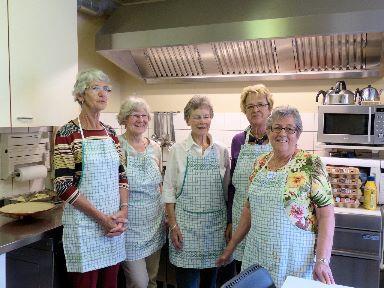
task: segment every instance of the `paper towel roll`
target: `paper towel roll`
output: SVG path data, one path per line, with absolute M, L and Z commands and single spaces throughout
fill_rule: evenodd
M 15 170 L 15 180 L 18 181 L 27 181 L 40 178 L 44 178 L 47 177 L 47 170 L 46 166 L 42 165 L 33 165 L 35 166 L 31 166 L 19 168 Z

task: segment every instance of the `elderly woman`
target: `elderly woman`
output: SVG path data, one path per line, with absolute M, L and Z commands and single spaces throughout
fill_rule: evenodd
M 257 160 L 250 180 L 248 199 L 245 203 L 239 225 L 224 253 L 217 261 L 218 266 L 226 263 L 240 241 L 248 234 L 243 259 L 243 270 L 256 263 L 265 267 L 271 274 L 277 287 L 281 287 L 288 275 L 318 280 L 329 284 L 334 282 L 329 264 L 333 239 L 334 224 L 333 200 L 330 186 L 324 166 L 318 156 L 297 149 L 297 143 L 302 130 L 302 122 L 297 109 L 289 107 L 276 107 L 267 121 L 268 138 L 273 148 L 272 152 L 260 156 Z
M 229 181 L 229 157 L 227 149 L 216 142 L 209 133 L 210 126 L 213 115 L 213 109 L 208 99 L 202 96 L 193 96 L 184 109 L 184 119 L 191 128 L 191 133 L 186 140 L 174 145 L 169 154 L 164 182 L 164 197 L 170 230 L 170 262 L 176 266 L 176 280 L 178 288 L 191 288 L 202 287 L 215 287 L 217 269 L 215 263 L 216 258 L 222 253 L 225 247 L 226 213 L 226 188 Z
M 80 115 L 66 124 L 58 130 L 55 141 L 54 156 L 55 176 L 54 185 L 59 197 L 68 203 L 64 209 L 62 220 L 63 226 L 63 243 L 67 269 L 73 287 L 96 287 L 99 277 L 102 287 L 117 287 L 117 276 L 120 262 L 126 259 L 125 250 L 124 225 L 127 214 L 128 198 L 127 181 L 124 169 L 124 162 L 118 140 L 113 129 L 99 121 L 100 112 L 105 109 L 112 90 L 108 76 L 99 70 L 92 69 L 78 74 L 73 93 L 75 100 L 80 104 L 81 110 Z
M 244 131 L 237 134 L 232 138 L 231 153 L 231 183 L 228 190 L 229 196 L 229 207 L 232 207 L 233 214 L 227 218 L 232 219 L 233 227 L 229 227 L 233 232 L 237 229 L 244 204 L 247 198 L 247 193 L 249 177 L 253 170 L 253 165 L 257 157 L 266 152 L 269 152 L 273 149 L 269 143 L 266 128 L 266 122 L 271 113 L 273 106 L 272 94 L 263 84 L 256 85 L 245 87 L 241 93 L 240 104 L 241 111 L 246 115 L 249 125 Z M 241 241 L 234 252 L 234 256 L 238 272 L 240 269 L 245 245 L 245 241 Z
M 164 205 L 162 204 L 160 191 L 162 179 L 160 166 L 161 164 L 161 149 L 158 144 L 143 135 L 148 132 L 148 123 L 150 119 L 149 107 L 143 99 L 139 98 L 129 98 L 121 105 L 118 117 L 118 123 L 125 126 L 126 131 L 123 135 L 119 136 L 119 141 L 126 156 L 127 162 L 126 170 L 129 186 L 129 214 L 126 235 L 126 247 L 127 257 L 125 262 L 123 262 L 123 267 L 126 279 L 126 287 L 149 288 L 157 287 L 156 283 L 156 279 L 159 266 L 160 254 L 161 249 L 165 242 L 166 238 L 164 220 Z

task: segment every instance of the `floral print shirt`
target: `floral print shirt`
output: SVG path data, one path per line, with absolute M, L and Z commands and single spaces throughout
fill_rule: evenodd
M 317 228 L 316 207 L 324 207 L 329 205 L 333 205 L 333 200 L 331 187 L 328 179 L 328 175 L 323 164 L 318 156 L 307 152 L 303 150 L 299 150 L 287 166 L 283 167 L 279 170 L 287 169 L 288 173 L 287 179 L 284 191 L 284 206 L 287 214 L 293 224 L 299 228 L 308 231 L 317 232 Z M 272 152 L 262 155 L 256 160 L 253 171 L 250 176 L 250 182 L 252 182 L 254 177 L 269 160 L 272 156 Z

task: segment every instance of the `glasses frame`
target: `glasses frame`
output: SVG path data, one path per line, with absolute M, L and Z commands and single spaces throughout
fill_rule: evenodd
M 131 117 L 135 119 L 136 120 L 142 119 L 145 120 L 149 120 L 149 115 L 147 114 L 129 114 L 128 117 Z
M 259 109 L 263 108 L 270 105 L 268 104 L 270 103 L 263 104 L 260 103 L 256 104 L 250 104 L 245 106 L 245 107 L 247 111 L 251 111 L 255 109 L 255 108 Z
M 111 93 L 112 92 L 112 88 L 109 86 L 91 85 L 93 86 L 88 86 L 87 89 L 91 89 L 94 92 L 98 92 L 103 91 L 107 93 Z
M 284 130 L 287 135 L 293 135 L 297 133 L 297 128 L 285 127 L 272 127 L 270 128 L 271 132 L 278 134 L 279 134 Z
M 209 114 L 204 114 L 206 115 L 192 115 L 191 114 L 190 119 L 193 120 L 197 121 L 204 120 L 212 119 L 212 116 Z

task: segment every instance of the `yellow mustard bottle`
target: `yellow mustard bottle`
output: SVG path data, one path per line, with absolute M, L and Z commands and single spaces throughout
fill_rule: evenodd
M 377 208 L 377 188 L 375 182 L 375 177 L 373 176 L 368 176 L 367 181 L 364 188 L 364 207 L 365 209 L 374 210 Z

